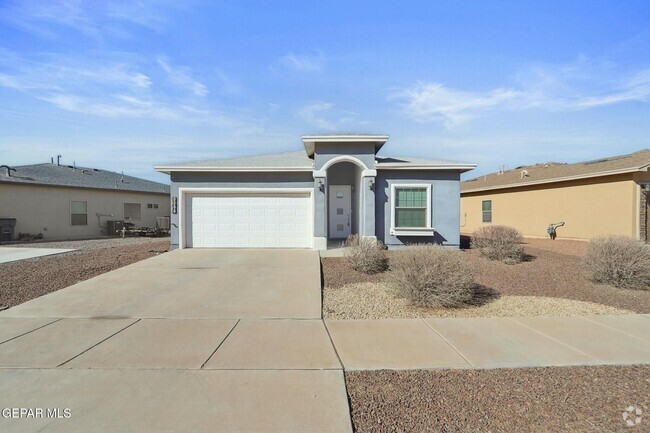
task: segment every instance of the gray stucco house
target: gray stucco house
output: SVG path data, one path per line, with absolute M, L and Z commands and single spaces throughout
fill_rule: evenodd
M 413 158 L 380 156 L 378 152 L 390 137 L 383 135 L 304 135 L 302 139 L 305 151 L 159 166 L 155 170 L 170 174 L 172 209 L 172 247 L 309 248 L 322 250 L 354 233 L 381 240 L 391 249 L 409 243 L 431 242 L 458 247 L 460 235 L 460 174 L 474 168 L 475 164 Z

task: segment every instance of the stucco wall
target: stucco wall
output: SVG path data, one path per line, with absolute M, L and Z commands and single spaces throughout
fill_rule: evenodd
M 433 242 L 448 246 L 456 246 L 460 245 L 459 227 L 460 173 L 450 171 L 400 171 L 380 170 L 377 175 L 375 187 L 376 207 L 376 236 L 390 248 L 398 247 L 410 243 L 429 243 Z M 391 215 L 391 184 L 408 184 L 410 183 L 427 184 L 432 185 L 432 198 L 431 219 L 432 225 L 435 229 L 434 236 L 426 237 L 394 236 L 390 235 Z
M 312 172 L 292 172 L 278 173 L 274 172 L 262 173 L 211 173 L 207 172 L 199 173 L 186 173 L 171 173 L 171 197 L 179 197 L 178 191 L 180 187 L 187 188 L 289 188 L 314 188 L 314 183 Z M 179 224 L 179 214 L 171 214 L 171 238 L 172 248 L 178 248 L 179 238 L 178 228 Z M 185 205 L 179 201 L 178 207 Z
M 105 235 L 106 220 L 123 220 L 124 203 L 141 203 L 141 220 L 132 222 L 137 226 L 155 227 L 155 217 L 170 215 L 170 200 L 168 194 L 157 194 L 111 191 L 91 189 L 8 184 L 4 183 L 0 185 L 0 218 L 16 218 L 15 236 L 19 233 L 42 234 L 47 239 L 62 239 L 85 238 Z M 87 201 L 88 224 L 84 226 L 71 226 L 70 201 Z M 147 203 L 158 204 L 158 209 L 147 209 Z M 97 214 L 106 215 L 112 214 L 114 217 L 98 217 Z
M 566 225 L 558 229 L 558 238 L 577 239 L 587 240 L 597 236 L 613 234 L 638 237 L 638 184 L 632 180 L 631 174 L 589 179 L 478 193 L 463 193 L 461 200 L 461 231 L 467 234 L 488 223 L 482 223 L 482 209 L 481 204 L 483 200 L 492 200 L 492 224 L 514 226 L 525 236 L 534 237 L 547 237 L 546 229 L 549 224 L 564 221 Z

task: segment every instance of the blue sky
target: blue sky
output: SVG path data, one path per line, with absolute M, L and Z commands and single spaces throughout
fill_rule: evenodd
M 169 178 L 152 170 L 154 164 L 296 150 L 301 149 L 300 135 L 310 133 L 355 132 L 390 134 L 384 153 L 474 162 L 480 165 L 469 177 L 496 170 L 499 165 L 513 166 L 544 161 L 578 161 L 650 148 L 650 1 L 524 1 L 419 2 L 335 1 L 310 2 L 230 1 L 166 1 L 0 0 L 0 162 L 14 165 L 43 162 L 61 153 L 63 162 L 115 170 L 163 182 Z

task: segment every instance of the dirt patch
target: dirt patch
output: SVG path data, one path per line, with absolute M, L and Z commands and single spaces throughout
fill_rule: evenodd
M 532 256 L 532 260 L 515 265 L 509 265 L 484 259 L 477 250 L 466 250 L 469 259 L 474 263 L 477 273 L 477 283 L 489 287 L 502 295 L 531 296 L 537 296 L 569 299 L 596 303 L 641 313 L 650 313 L 650 291 L 623 289 L 592 283 L 585 275 L 581 261 L 581 257 L 527 247 L 525 251 Z
M 101 241 L 95 240 L 91 246 L 82 247 L 74 242 L 89 242 L 87 241 L 67 241 L 66 246 L 60 248 L 84 248 L 77 251 L 56 255 L 0 264 L 0 308 L 8 308 L 46 294 L 69 286 L 101 274 L 159 254 L 165 252 L 169 249 L 169 239 L 153 241 L 145 238 L 138 242 L 132 241 L 120 244 L 109 240 L 102 249 Z M 48 243 L 48 247 L 56 248 L 52 243 Z
M 463 308 L 437 308 L 433 309 L 419 308 L 410 305 L 406 299 L 395 297 L 383 283 L 359 283 L 325 291 L 323 299 L 323 318 L 328 319 L 371 319 L 449 317 L 503 317 L 518 316 L 522 317 L 541 316 L 565 316 L 619 314 L 630 314 L 630 311 L 593 303 L 557 298 L 526 296 L 502 296 L 495 298 L 487 294 L 484 302 L 478 302 L 474 305 Z
M 376 371 L 346 372 L 345 376 L 354 428 L 356 433 L 385 432 L 497 432 L 503 433 L 536 432 L 612 432 L 648 431 L 648 420 L 644 419 L 634 428 L 627 427 L 622 416 L 623 411 L 631 405 L 642 410 L 644 416 L 650 413 L 650 366 L 603 366 L 599 367 L 567 367 L 483 370 L 395 371 Z
M 524 243 L 527 247 L 540 250 L 544 250 L 557 253 L 571 255 L 581 257 L 586 253 L 588 242 L 586 241 L 567 240 L 559 239 L 554 240 L 546 239 L 541 239 L 525 238 Z
M 353 270 L 347 264 L 347 259 L 344 257 L 332 257 L 330 258 L 322 258 L 321 260 L 324 283 L 325 287 L 334 289 L 342 287 L 349 284 L 369 282 L 378 282 L 382 281 L 384 277 L 384 273 L 372 274 L 367 274 Z
M 476 282 L 496 294 L 495 298 L 516 297 L 555 298 L 598 304 L 638 313 L 650 313 L 650 291 L 623 289 L 593 283 L 588 280 L 582 268 L 580 249 L 587 244 L 575 241 L 526 240 L 526 252 L 530 257 L 529 261 L 513 265 L 509 265 L 486 259 L 476 250 L 463 250 L 476 269 Z M 328 291 L 340 289 L 351 284 L 368 283 L 381 283 L 386 273 L 371 275 L 367 275 L 350 270 L 345 263 L 345 258 L 323 258 L 322 263 L 324 282 L 324 298 L 328 299 Z M 533 248 L 533 245 L 543 245 L 546 249 Z M 515 310 L 509 315 L 517 315 Z M 556 251 L 549 251 L 550 248 L 556 248 Z M 343 305 L 345 300 L 339 300 Z M 325 309 L 323 314 L 329 314 Z

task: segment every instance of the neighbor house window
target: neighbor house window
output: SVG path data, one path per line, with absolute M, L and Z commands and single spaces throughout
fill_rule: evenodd
M 71 201 L 70 209 L 71 215 L 71 225 L 76 226 L 84 226 L 88 224 L 87 215 L 87 201 Z
M 150 209 L 158 209 L 158 204 L 154 204 L 150 203 L 148 205 L 147 203 L 147 208 Z
M 486 223 L 491 222 L 492 222 L 492 201 L 490 200 L 483 200 L 482 203 L 482 222 Z
M 141 203 L 124 203 L 124 220 L 141 220 Z
M 396 236 L 433 236 L 435 231 L 432 225 L 432 184 L 391 184 L 391 225 L 390 234 Z

